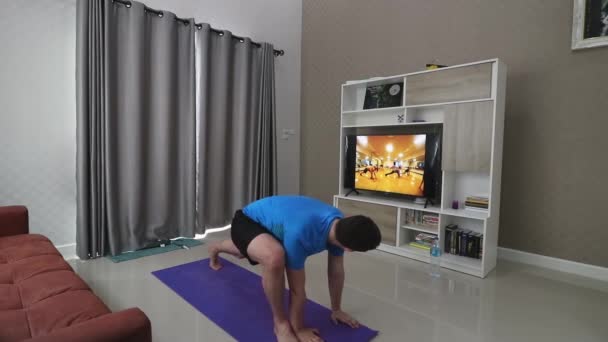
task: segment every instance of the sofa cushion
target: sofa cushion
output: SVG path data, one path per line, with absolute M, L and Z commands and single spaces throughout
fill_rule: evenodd
M 79 290 L 66 292 L 46 299 L 30 306 L 26 309 L 29 320 L 31 335 L 34 337 L 48 334 L 56 330 L 90 320 L 110 312 L 105 304 L 89 290 Z
M 69 341 L 76 342 L 151 342 L 150 321 L 141 310 L 133 308 L 114 313 L 95 295 L 84 281 L 76 275 L 47 237 L 37 234 L 28 234 L 28 209 L 20 205 L 11 207 L 0 207 L 0 342 L 32 341 L 45 342 Z
M 109 313 L 108 307 L 93 293 L 85 282 L 75 274 L 70 266 L 47 238 L 41 235 L 19 235 L 0 238 L 0 341 L 15 341 L 47 335 L 64 328 L 84 322 Z
M 62 256 L 58 251 L 53 245 L 50 241 L 39 241 L 33 240 L 22 244 L 4 248 L 0 252 L 0 253 L 6 261 L 8 263 L 18 261 L 32 257 L 44 255 L 55 255 Z
M 4 237 L 0 237 L 0 251 L 5 248 L 6 248 L 27 243 L 34 241 L 49 241 L 49 239 L 42 235 L 38 234 L 23 234 L 21 235 L 16 235 Z
M 19 283 L 20 294 L 23 307 L 28 307 L 50 297 L 59 295 L 66 292 L 81 290 L 89 290 L 88 285 L 78 276 L 74 272 L 66 270 L 43 273 L 29 278 Z
M 0 311 L 0 341 L 21 341 L 31 337 L 29 327 L 27 315 L 24 310 L 9 310 L 5 311 Z
M 5 310 L 16 310 L 22 308 L 21 298 L 20 296 L 19 289 L 16 285 L 10 284 L 0 284 L 0 311 Z
M 0 284 L 13 284 L 12 265 L 8 264 L 1 264 L 0 262 Z
M 38 256 L 34 256 L 29 258 L 6 264 L 11 267 L 12 279 L 12 283 L 19 283 L 27 279 L 44 273 L 67 270 L 71 272 L 71 268 L 60 255 L 42 255 Z

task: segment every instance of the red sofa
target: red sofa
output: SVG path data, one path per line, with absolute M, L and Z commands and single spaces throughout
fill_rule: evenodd
M 12 207 L 0 207 L 0 341 L 85 341 L 89 342 L 124 341 L 151 341 L 151 327 L 149 319 L 141 310 L 134 308 L 114 313 L 97 297 L 83 280 L 76 274 L 54 246 L 46 237 L 36 234 L 28 234 L 28 213 L 26 207 L 14 206 Z

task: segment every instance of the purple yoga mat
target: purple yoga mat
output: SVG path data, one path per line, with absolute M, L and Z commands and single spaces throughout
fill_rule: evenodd
M 222 258 L 223 269 L 214 272 L 208 265 L 209 259 L 189 263 L 153 272 L 155 276 L 203 314 L 223 329 L 238 341 L 275 341 L 271 312 L 263 291 L 260 276 L 223 259 Z M 379 333 L 364 326 L 357 329 L 353 329 L 344 325 L 334 325 L 330 319 L 330 310 L 308 299 L 305 309 L 305 324 L 310 327 L 318 328 L 323 339 L 328 342 L 366 342 L 371 340 Z M 285 289 L 285 296 L 289 295 Z

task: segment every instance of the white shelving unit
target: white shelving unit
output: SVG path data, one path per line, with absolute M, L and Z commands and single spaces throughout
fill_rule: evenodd
M 428 70 L 401 75 L 346 82 L 342 87 L 340 142 L 340 169 L 338 194 L 334 196 L 334 204 L 347 214 L 362 214 L 372 217 L 381 228 L 383 240 L 379 250 L 425 262 L 430 262 L 429 252 L 409 245 L 410 241 L 420 232 L 436 234 L 439 238 L 442 249 L 445 245 L 445 225 L 456 224 L 460 227 L 484 235 L 482 259 L 477 259 L 444 253 L 440 262 L 443 267 L 484 278 L 496 266 L 501 180 L 506 76 L 506 67 L 498 58 L 433 70 Z M 357 128 L 376 129 L 383 127 L 400 127 L 442 124 L 442 179 L 440 202 L 426 208 L 410 200 L 389 198 L 381 195 L 366 194 L 345 196 L 349 190 L 343 187 L 345 136 Z M 363 110 L 366 87 L 398 82 L 404 83 L 402 106 L 396 107 Z M 457 200 L 462 207 L 466 197 L 486 193 L 490 202 L 488 211 L 477 211 L 462 209 L 451 209 L 452 201 Z M 439 220 L 437 227 L 420 226 L 405 223 L 405 210 L 415 210 L 438 216 Z

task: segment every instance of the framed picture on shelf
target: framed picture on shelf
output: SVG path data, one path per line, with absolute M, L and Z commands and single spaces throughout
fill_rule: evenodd
M 573 26 L 572 35 L 572 50 L 606 46 L 608 46 L 608 0 L 574 0 Z
M 388 84 L 367 87 L 365 95 L 364 105 L 363 109 L 369 109 L 393 107 L 403 106 L 403 82 L 396 83 Z

